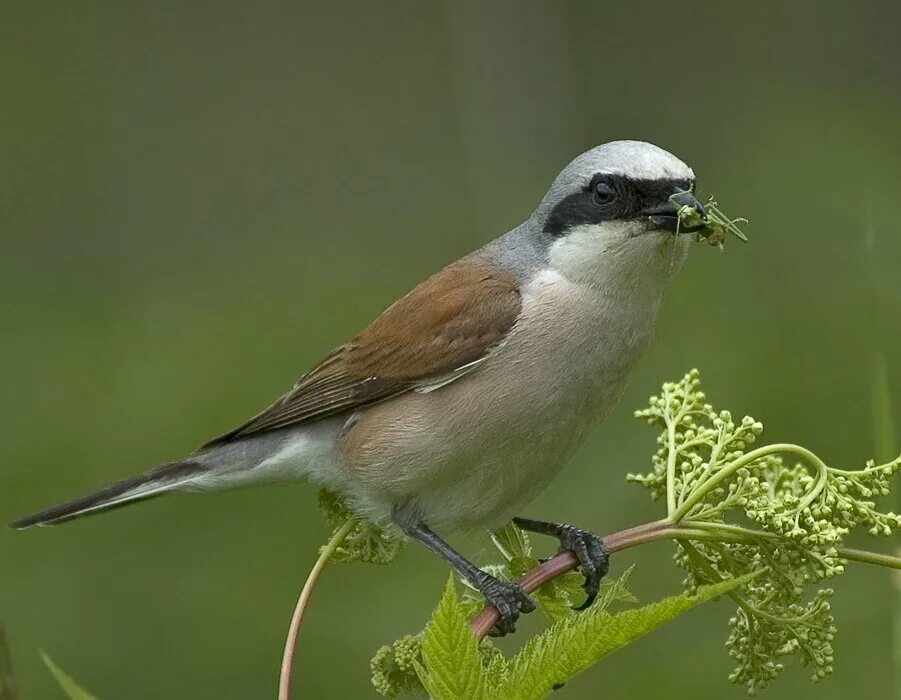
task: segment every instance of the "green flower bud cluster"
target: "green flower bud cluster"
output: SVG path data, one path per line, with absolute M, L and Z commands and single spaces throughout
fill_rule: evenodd
M 657 441 L 659 448 L 652 459 L 653 470 L 648 474 L 629 474 L 626 479 L 646 486 L 655 500 L 667 495 L 676 506 L 684 503 L 696 492 L 703 492 L 705 497 L 686 514 L 691 518 L 702 516 L 709 519 L 727 509 L 765 493 L 767 487 L 749 470 L 743 470 L 726 483 L 707 488 L 708 484 L 728 465 L 741 456 L 763 430 L 763 424 L 747 416 L 737 424 L 729 411 L 716 412 L 706 401 L 706 396 L 700 389 L 700 376 L 698 370 L 691 370 L 680 382 L 664 384 L 662 394 L 649 399 L 649 408 L 636 411 L 635 416 L 663 430 Z
M 371 683 L 378 694 L 391 698 L 406 694 L 427 695 L 417 671 L 417 667 L 423 667 L 422 646 L 425 630 L 415 635 L 407 635 L 389 645 L 384 645 L 378 649 L 370 662 Z M 508 663 L 499 649 L 487 638 L 479 643 L 478 649 L 482 665 L 492 686 L 500 686 L 506 681 L 509 671 Z M 485 604 L 483 599 L 474 609 L 468 603 L 461 608 L 464 616 L 471 617 Z
M 739 607 L 730 622 L 731 634 L 726 643 L 730 656 L 738 663 L 729 680 L 745 685 L 751 695 L 775 678 L 784 669 L 779 659 L 788 655 L 797 654 L 803 664 L 813 667 L 812 679 L 816 681 L 831 673 L 833 661 L 832 641 L 836 632 L 828 601 L 832 589 L 819 590 L 808 603 L 804 601 L 808 587 L 842 573 L 844 566 L 834 549 L 819 552 L 775 539 L 762 538 L 741 543 L 717 542 L 699 542 L 680 544 L 674 559 L 688 573 L 684 584 L 690 593 L 708 582 L 739 576 L 751 571 L 762 571 L 734 596 Z
M 393 561 L 400 553 L 405 541 L 399 532 L 356 518 L 354 525 L 332 557 L 334 561 L 350 562 L 355 561 L 377 564 L 387 564 Z M 323 489 L 318 494 L 318 504 L 332 528 L 336 530 L 354 516 L 340 497 L 333 493 Z
M 664 384 L 661 395 L 650 398 L 649 407 L 635 414 L 661 430 L 650 474 L 629 475 L 629 480 L 644 485 L 655 499 L 666 498 L 670 523 L 685 530 L 673 560 L 686 571 L 685 586 L 690 593 L 707 584 L 759 572 L 749 583 L 731 594 L 738 604 L 727 646 L 738 665 L 730 678 L 754 693 L 782 671 L 781 657 L 795 655 L 812 668 L 815 681 L 832 671 L 834 626 L 828 600 L 831 590 L 810 591 L 815 585 L 843 573 L 845 563 L 838 551 L 845 537 L 855 528 L 867 529 L 872 535 L 888 535 L 901 526 L 901 516 L 879 510 L 875 499 L 889 494 L 889 479 L 901 469 L 901 457 L 882 466 L 869 462 L 864 469 L 852 471 L 831 468 L 807 449 L 796 445 L 781 444 L 752 448 L 764 426 L 749 416 L 736 422 L 728 411 L 715 411 L 706 401 L 696 369 L 677 382 Z M 743 527 L 749 520 L 760 529 Z
M 828 599 L 833 592 L 830 588 L 818 592 L 813 600 L 806 606 L 794 605 L 787 609 L 785 617 L 776 621 L 740 606 L 729 622 L 732 633 L 726 643 L 730 656 L 737 662 L 737 667 L 730 675 L 730 681 L 746 686 L 750 695 L 754 695 L 759 689 L 778 676 L 784 667 L 777 659 L 794 654 L 799 655 L 802 664 L 813 669 L 812 680 L 816 682 L 832 673 L 834 660 L 832 642 L 836 630 Z
M 426 694 L 416 672 L 416 664 L 421 663 L 421 649 L 422 633 L 415 635 L 407 635 L 391 644 L 380 647 L 370 662 L 371 681 L 376 691 L 382 696 L 392 698 L 405 693 Z
M 864 470 L 846 471 L 828 467 L 815 458 L 806 463 L 798 463 L 788 468 L 778 456 L 769 458 L 763 465 L 768 485 L 774 483 L 764 496 L 748 500 L 744 507 L 746 514 L 763 528 L 799 542 L 814 546 L 823 546 L 839 543 L 853 528 L 864 527 L 872 534 L 888 536 L 901 525 L 901 517 L 891 512 L 881 512 L 872 498 L 889 494 L 889 478 L 901 468 L 901 460 L 878 466 L 870 462 Z M 815 472 L 809 471 L 811 461 Z

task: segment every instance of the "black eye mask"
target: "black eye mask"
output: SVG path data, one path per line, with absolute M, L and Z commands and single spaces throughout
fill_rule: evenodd
M 612 220 L 630 220 L 642 217 L 644 212 L 667 202 L 670 196 L 677 192 L 692 190 L 693 181 L 682 179 L 630 179 L 621 175 L 599 174 L 594 176 L 588 185 L 580 191 L 567 196 L 555 205 L 544 224 L 544 232 L 556 237 L 577 226 L 595 224 Z M 613 200 L 606 196 L 611 189 L 617 194 Z

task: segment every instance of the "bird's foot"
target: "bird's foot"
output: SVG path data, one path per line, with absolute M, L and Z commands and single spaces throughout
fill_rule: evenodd
M 592 604 L 598 595 L 601 580 L 609 572 L 609 553 L 602 539 L 594 533 L 580 529 L 574 526 L 565 524 L 560 526 L 560 531 L 557 536 L 560 543 L 560 551 L 571 551 L 579 561 L 581 571 L 584 577 L 583 587 L 586 592 L 586 600 L 575 610 L 584 610 Z
M 518 583 L 502 581 L 482 571 L 476 585 L 488 604 L 496 608 L 500 616 L 498 621 L 488 635 L 495 637 L 502 637 L 515 631 L 515 624 L 521 613 L 528 613 L 534 610 L 536 606 L 532 599 Z
M 599 592 L 600 582 L 609 570 L 609 553 L 602 539 L 594 533 L 566 524 L 532 520 L 521 518 L 514 518 L 514 523 L 522 529 L 555 537 L 561 543 L 558 552 L 571 551 L 578 559 L 584 579 L 583 587 L 586 592 L 586 600 L 575 610 L 584 610 L 593 603 Z

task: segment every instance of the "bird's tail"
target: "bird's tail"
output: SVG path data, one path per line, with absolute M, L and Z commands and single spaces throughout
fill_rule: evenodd
M 15 521 L 10 526 L 15 529 L 23 529 L 36 525 L 42 526 L 53 525 L 90 514 L 97 513 L 162 494 L 184 484 L 208 469 L 194 460 L 187 460 L 165 464 L 138 475 L 114 483 L 96 492 L 63 503 Z

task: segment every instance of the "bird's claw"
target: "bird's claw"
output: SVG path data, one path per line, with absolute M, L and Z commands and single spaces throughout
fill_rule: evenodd
M 609 570 L 609 553 L 602 539 L 597 535 L 570 525 L 561 525 L 558 537 L 560 544 L 560 551 L 571 551 L 579 561 L 581 571 L 584 577 L 583 587 L 586 592 L 586 599 L 580 606 L 573 608 L 579 612 L 589 607 L 595 600 L 599 592 L 600 582 Z
M 478 588 L 485 598 L 487 603 L 495 608 L 499 614 L 499 619 L 488 635 L 495 637 L 502 637 L 515 631 L 515 623 L 521 613 L 529 613 L 535 609 L 535 603 L 520 585 L 515 582 L 500 581 L 492 576 L 485 574 L 478 584 Z

